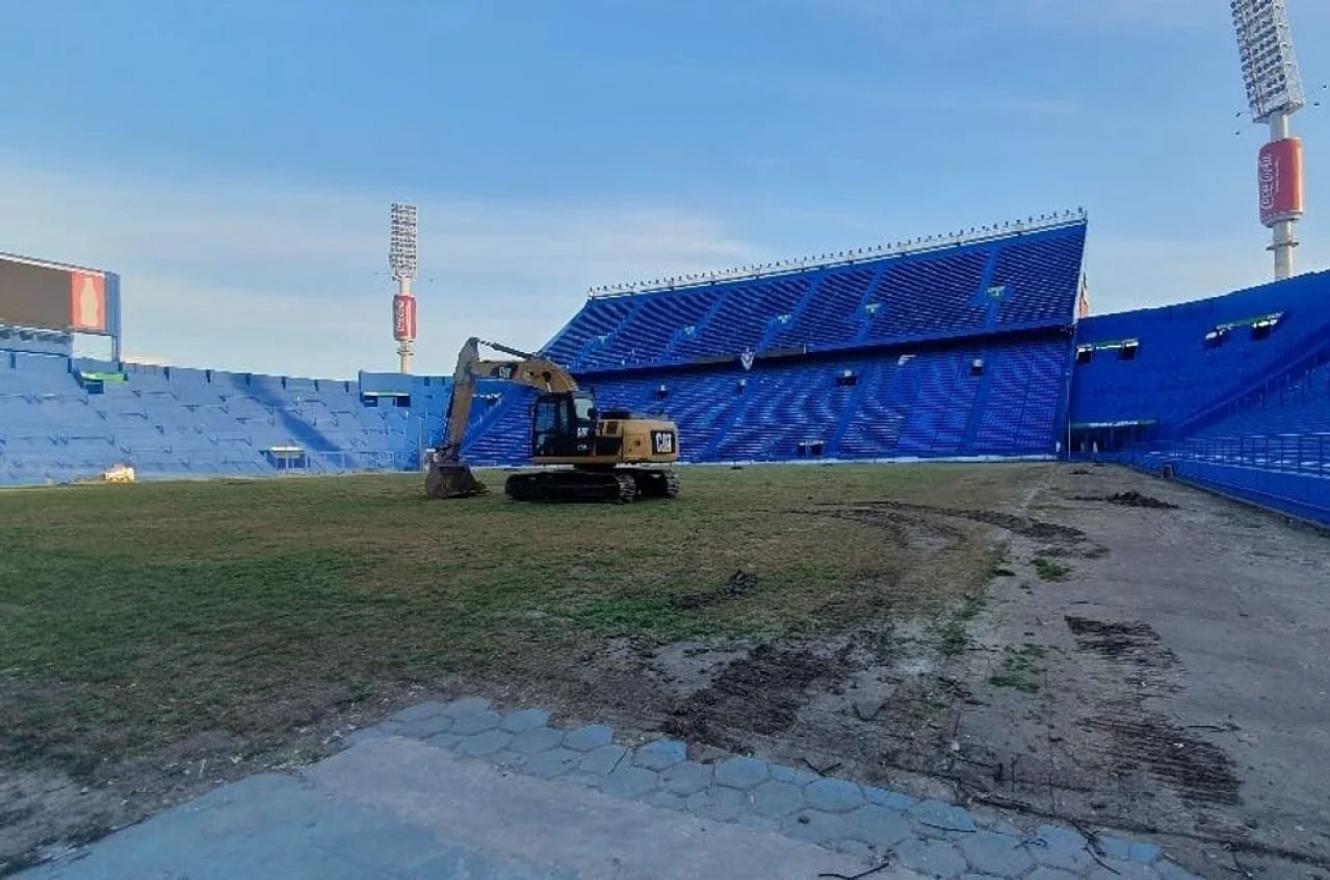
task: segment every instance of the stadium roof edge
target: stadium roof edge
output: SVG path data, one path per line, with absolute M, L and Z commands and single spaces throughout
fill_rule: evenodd
M 1189 307 L 1203 307 L 1208 304 L 1236 296 L 1255 293 L 1280 285 L 1287 285 L 1293 283 L 1309 283 L 1317 278 L 1330 279 L 1330 268 L 1303 272 L 1293 275 L 1288 278 L 1269 280 L 1216 294 L 1171 302 L 1095 314 L 1080 319 L 1077 323 L 1079 327 L 1086 323 L 1097 324 L 1105 319 L 1140 315 L 1144 313 L 1161 312 Z
M 38 258 L 19 254 L 4 252 L 0 252 L 0 260 L 8 260 L 48 268 L 71 270 L 104 274 L 110 270 Z
M 935 235 L 828 255 L 779 261 L 753 266 L 678 276 L 646 282 L 634 282 L 589 288 L 588 298 L 605 298 L 697 288 L 730 281 L 759 279 L 847 265 L 885 258 L 932 252 L 954 247 L 971 245 L 1088 223 L 1088 215 L 1084 207 L 1034 217 L 940 235 Z

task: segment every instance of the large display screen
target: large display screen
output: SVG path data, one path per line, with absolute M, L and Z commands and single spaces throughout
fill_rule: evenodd
M 109 331 L 106 274 L 99 271 L 68 268 L 0 256 L 0 324 L 12 326 L 97 333 L 104 333 Z

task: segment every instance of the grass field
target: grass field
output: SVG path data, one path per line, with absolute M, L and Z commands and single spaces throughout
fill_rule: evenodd
M 992 564 L 990 548 L 975 546 L 923 571 L 913 571 L 899 542 L 885 541 L 880 527 L 834 515 L 846 503 L 888 498 L 917 502 L 937 501 L 940 486 L 950 504 L 984 503 L 1010 493 L 1016 471 L 941 465 L 929 467 L 811 467 L 687 470 L 681 499 L 621 507 L 516 505 L 497 495 L 457 502 L 426 501 L 417 475 L 75 487 L 4 492 L 0 502 L 0 757 L 6 764 L 51 763 L 76 774 L 98 760 L 134 755 L 207 730 L 243 737 L 282 730 L 405 681 L 429 683 L 446 674 L 508 675 L 536 680 L 574 650 L 616 636 L 656 645 L 685 637 L 733 635 L 763 641 L 881 616 L 908 616 L 968 595 L 984 582 Z M 710 601 L 740 569 L 755 576 L 757 587 L 740 601 Z

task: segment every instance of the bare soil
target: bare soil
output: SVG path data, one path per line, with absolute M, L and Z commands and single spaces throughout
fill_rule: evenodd
M 565 711 L 589 713 L 593 704 L 627 722 L 707 745 L 969 803 L 994 821 L 1029 830 L 1046 818 L 1155 838 L 1204 877 L 1330 877 L 1330 808 L 1322 795 L 1330 779 L 1324 646 L 1330 643 L 1330 594 L 1311 585 L 1330 584 L 1330 547 L 1324 536 L 1204 493 L 1116 468 L 1082 469 L 1036 466 L 1022 490 L 997 510 L 936 506 L 890 500 L 818 505 L 815 514 L 875 525 L 910 553 L 911 578 L 967 543 L 991 541 L 1002 553 L 983 598 L 953 604 L 928 617 L 859 619 L 835 633 L 749 645 L 729 640 L 686 642 L 604 658 L 571 673 Z M 1039 577 L 1035 561 L 1064 559 L 1071 573 L 1054 584 Z M 1088 476 L 1102 492 L 1081 497 Z M 947 635 L 958 626 L 964 637 L 959 649 Z M 580 689 L 589 677 L 598 683 L 593 694 Z

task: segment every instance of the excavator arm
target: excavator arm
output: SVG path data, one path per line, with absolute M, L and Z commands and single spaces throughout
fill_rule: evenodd
M 427 495 L 442 498 L 464 497 L 485 493 L 487 489 L 460 460 L 478 380 L 489 379 L 508 381 L 549 392 L 572 392 L 578 389 L 576 381 L 562 366 L 540 356 L 471 336 L 459 353 L 448 410 L 446 436 L 442 447 L 431 456 L 426 484 Z M 489 360 L 481 358 L 479 349 L 481 345 L 512 356 L 514 360 Z
M 506 346 L 472 337 L 464 345 L 460 353 L 455 371 L 447 422 L 447 435 L 439 454 L 442 461 L 458 463 L 460 456 L 478 379 L 492 379 L 508 381 L 549 392 L 570 392 L 578 390 L 577 382 L 563 367 L 547 359 Z M 513 356 L 522 360 L 484 360 L 480 356 L 478 347 L 482 345 Z

